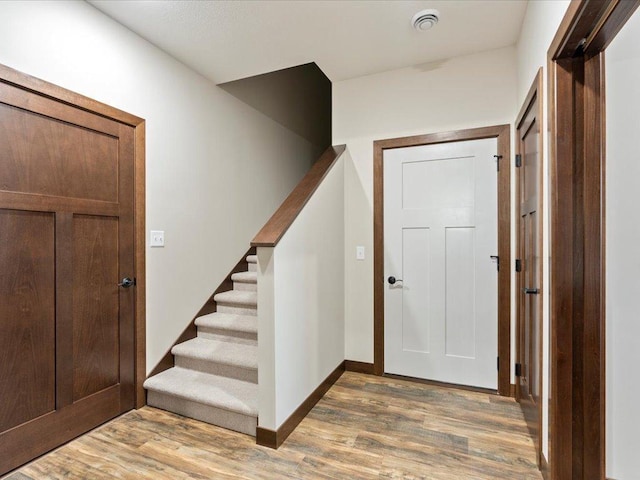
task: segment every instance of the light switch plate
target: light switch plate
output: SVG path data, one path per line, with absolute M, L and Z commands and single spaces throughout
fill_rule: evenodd
M 165 243 L 164 238 L 164 231 L 150 231 L 150 247 L 164 247 Z
M 356 259 L 359 260 L 364 260 L 365 258 L 365 247 L 363 246 L 357 246 L 356 249 Z

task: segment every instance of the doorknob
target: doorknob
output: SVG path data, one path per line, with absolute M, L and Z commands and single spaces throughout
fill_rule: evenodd
M 132 279 L 128 277 L 124 277 L 122 281 L 123 282 L 116 284 L 124 288 L 129 288 L 132 286 L 136 285 L 136 283 L 135 279 Z
M 402 279 L 397 279 L 393 276 L 389 276 L 388 279 L 388 283 L 392 285 L 393 285 L 397 282 L 402 282 Z
M 531 294 L 534 295 L 539 294 L 539 289 L 535 288 L 525 288 L 527 287 L 523 288 L 523 293 L 527 294 Z

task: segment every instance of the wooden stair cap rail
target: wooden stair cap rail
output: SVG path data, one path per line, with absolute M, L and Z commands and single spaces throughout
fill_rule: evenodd
M 284 234 L 292 224 L 334 164 L 346 149 L 346 145 L 330 146 L 315 163 L 251 242 L 252 247 L 275 247 Z

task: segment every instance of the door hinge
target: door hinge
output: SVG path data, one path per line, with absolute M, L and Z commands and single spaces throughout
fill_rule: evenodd
M 515 166 L 518 168 L 522 166 L 522 158 L 521 154 L 516 154 L 515 159 Z
M 496 158 L 497 171 L 501 170 L 500 169 L 500 160 L 504 157 L 501 155 L 494 155 L 494 158 Z
M 516 363 L 515 366 L 515 376 L 517 377 L 521 377 L 522 375 L 522 367 L 520 363 Z
M 500 260 L 499 256 L 495 255 L 491 255 L 490 258 L 496 260 L 497 270 L 498 272 L 499 270 L 500 264 Z
M 498 356 L 497 358 L 497 369 L 499 372 L 500 368 L 500 360 Z
M 522 262 L 520 259 L 516 259 L 515 262 L 515 270 L 518 274 L 519 273 L 522 271 Z

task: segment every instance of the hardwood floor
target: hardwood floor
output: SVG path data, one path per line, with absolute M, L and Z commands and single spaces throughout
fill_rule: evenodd
M 254 438 L 148 407 L 127 413 L 9 475 L 5 480 L 72 479 L 264 479 L 481 479 L 542 480 L 535 463 L 535 451 L 519 406 L 509 398 L 361 374 L 346 372 L 277 451 L 255 445 Z

